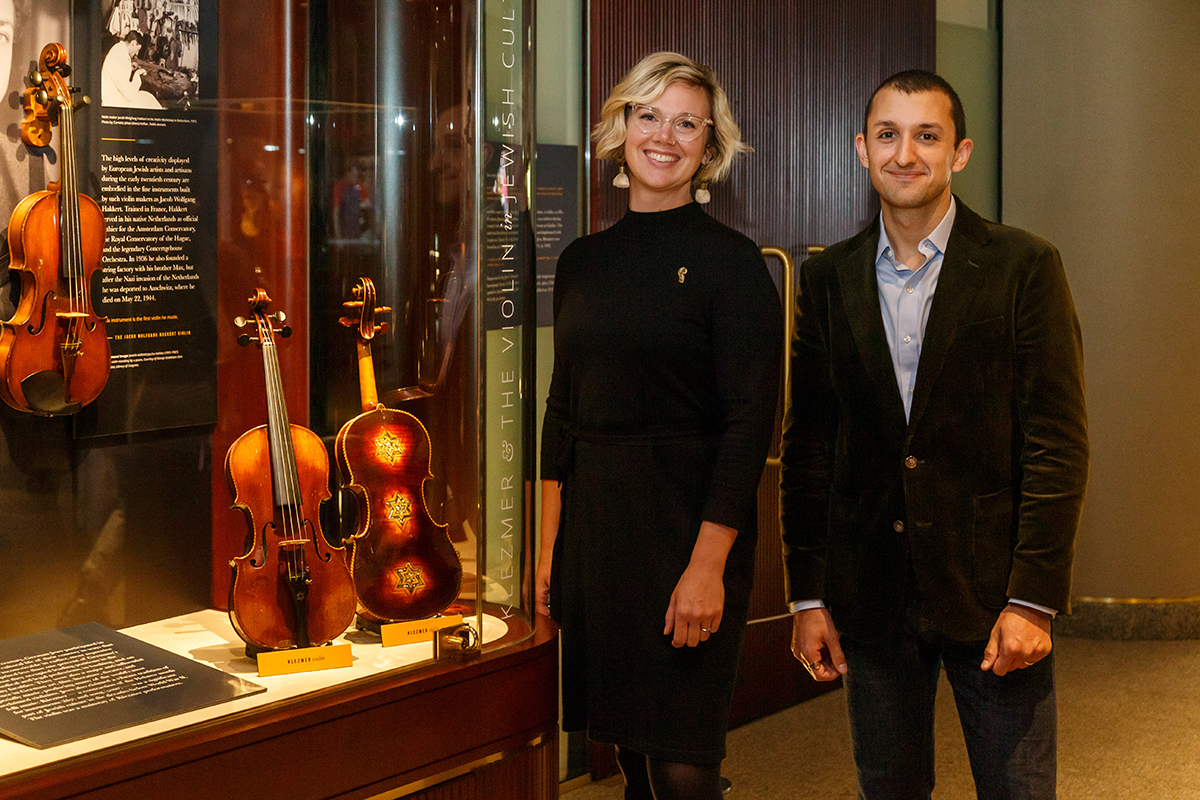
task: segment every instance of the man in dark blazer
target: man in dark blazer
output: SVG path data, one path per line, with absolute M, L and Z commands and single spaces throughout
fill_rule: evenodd
M 954 692 L 979 798 L 1054 798 L 1057 734 L 1050 619 L 1068 610 L 1073 549 L 1085 487 L 1088 455 L 1080 330 L 1059 254 L 1053 246 L 1027 232 L 985 221 L 950 194 L 951 176 L 966 165 L 971 149 L 959 98 L 943 78 L 914 70 L 886 80 L 871 98 L 855 147 L 881 199 L 881 216 L 860 233 L 804 263 L 792 361 L 792 403 L 785 428 L 782 481 L 782 522 L 789 604 L 794 615 L 793 652 L 818 681 L 844 676 L 860 791 L 863 798 L 928 798 L 933 787 L 933 706 L 939 671 L 944 666 Z

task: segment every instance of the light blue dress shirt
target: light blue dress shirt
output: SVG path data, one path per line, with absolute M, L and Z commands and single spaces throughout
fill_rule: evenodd
M 925 258 L 922 264 L 913 269 L 896 260 L 881 215 L 879 240 L 876 258 L 876 273 L 881 311 L 898 387 L 904 404 L 906 421 L 909 417 L 923 339 L 947 244 L 956 214 L 956 202 L 952 195 L 950 206 L 942 220 L 927 237 L 919 243 L 918 250 Z

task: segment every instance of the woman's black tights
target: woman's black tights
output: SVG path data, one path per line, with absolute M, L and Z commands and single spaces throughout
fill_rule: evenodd
M 653 759 L 627 748 L 617 747 L 616 752 L 617 762 L 624 776 L 626 784 L 624 796 L 625 800 L 719 800 L 722 796 L 720 781 L 720 764 L 699 765 Z

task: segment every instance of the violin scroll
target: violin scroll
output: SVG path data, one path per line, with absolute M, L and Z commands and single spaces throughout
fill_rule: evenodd
M 56 74 L 65 79 L 71 75 L 71 68 L 68 61 L 66 48 L 61 43 L 51 42 L 44 46 L 39 56 L 39 70 L 44 77 L 50 74 Z
M 385 335 L 390 326 L 387 322 L 375 323 L 375 315 L 389 314 L 392 309 L 386 306 L 375 306 L 376 292 L 373 282 L 368 278 L 362 276 L 353 290 L 352 299 L 342 303 L 353 315 L 339 318 L 339 323 L 348 328 L 358 327 L 358 336 L 361 341 L 370 341 L 377 333 Z
M 233 321 L 236 327 L 243 328 L 253 323 L 258 331 L 258 336 L 253 336 L 248 333 L 242 333 L 237 340 L 238 344 L 244 347 L 253 342 L 262 346 L 273 339 L 274 333 L 286 339 L 292 335 L 292 328 L 284 324 L 287 318 L 286 313 L 280 310 L 270 314 L 266 313 L 271 301 L 264 289 L 256 289 L 256 294 L 248 299 L 254 319 L 250 320 L 240 315 L 236 316 Z
M 24 91 L 22 101 L 26 116 L 21 127 L 21 138 L 28 146 L 38 148 L 47 147 L 52 140 L 52 122 L 53 106 L 68 97 L 71 91 L 66 87 L 65 80 L 72 74 L 65 47 L 58 43 L 49 43 L 43 49 L 39 57 L 38 69 L 29 74 L 30 87 Z
M 339 318 L 339 323 L 348 328 L 357 328 L 356 344 L 360 382 L 360 392 L 363 411 L 371 411 L 380 405 L 377 392 L 370 344 L 376 333 L 386 333 L 389 327 L 387 322 L 375 323 L 375 316 L 391 313 L 391 308 L 386 306 L 376 306 L 376 292 L 373 282 L 369 278 L 361 277 L 353 290 L 352 299 L 342 303 L 352 314 Z

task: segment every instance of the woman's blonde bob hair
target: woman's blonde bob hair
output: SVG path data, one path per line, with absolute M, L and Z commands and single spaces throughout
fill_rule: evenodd
M 672 84 L 678 82 L 704 90 L 709 99 L 713 124 L 708 126 L 706 163 L 701 166 L 694 177 L 695 181 L 717 181 L 727 175 L 736 156 L 742 152 L 751 152 L 752 148 L 741 140 L 741 133 L 732 115 L 727 96 L 710 68 L 677 53 L 664 51 L 650 54 L 633 67 L 613 89 L 601 110 L 601 119 L 592 132 L 598 158 L 623 162 L 627 130 L 626 125 L 627 111 L 631 104 L 652 104 Z

